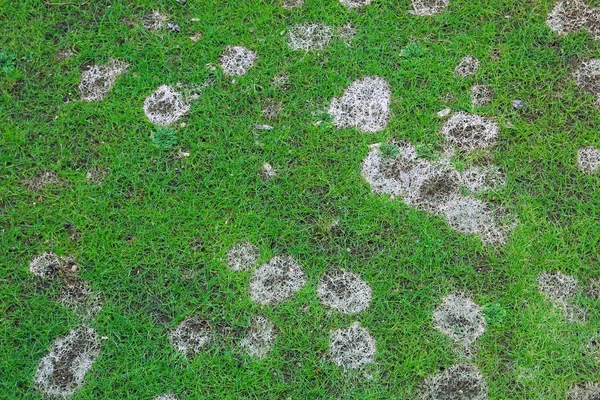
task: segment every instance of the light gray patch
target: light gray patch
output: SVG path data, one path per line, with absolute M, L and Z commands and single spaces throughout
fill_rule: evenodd
M 103 297 L 102 292 L 94 291 L 87 281 L 76 281 L 76 282 L 67 284 L 62 288 L 58 302 L 62 305 L 70 310 L 85 321 L 93 320 L 101 310 L 103 303 Z
M 228 76 L 243 76 L 253 67 L 257 59 L 257 54 L 253 51 L 241 46 L 227 46 L 220 56 L 220 64 L 224 74 Z
M 567 396 L 567 400 L 596 400 L 600 399 L 600 383 L 588 383 L 584 386 L 575 386 L 569 390 Z
M 495 166 L 475 166 L 465 170 L 461 174 L 461 184 L 472 193 L 483 193 L 497 189 L 506 184 L 506 175 L 501 169 Z
M 47 170 L 43 170 L 36 172 L 36 174 L 29 179 L 24 182 L 24 185 L 28 190 L 36 192 L 40 191 L 51 185 L 59 184 L 61 181 L 57 174 L 53 171 Z
M 476 366 L 469 364 L 457 364 L 440 373 L 427 378 L 424 383 L 424 393 L 421 400 L 487 400 L 488 396 L 488 392 L 487 383 L 479 370 Z
M 366 328 L 362 327 L 358 321 L 347 328 L 338 329 L 331 332 L 329 349 L 331 358 L 337 366 L 353 369 L 357 369 L 373 362 L 376 352 L 376 341 Z
M 287 256 L 275 256 L 268 262 L 264 264 L 255 271 L 250 281 L 249 289 L 251 299 L 257 303 L 265 305 L 278 303 L 287 300 L 303 287 L 306 282 L 306 277 L 302 269 L 297 261 L 291 257 Z
M 282 7 L 287 10 L 290 10 L 302 7 L 304 4 L 304 0 L 282 0 Z
M 428 16 L 440 13 L 446 10 L 449 4 L 449 0 L 412 0 L 413 11 L 410 13 L 419 16 Z
M 470 151 L 487 148 L 495 145 L 499 134 L 499 128 L 497 124 L 481 116 L 464 112 L 458 112 L 448 119 L 442 127 L 441 132 L 448 142 L 463 151 Z
M 566 319 L 572 323 L 584 323 L 587 319 L 587 310 L 573 303 L 574 298 L 582 291 L 578 282 L 574 277 L 557 272 L 544 272 L 539 275 L 537 280 L 538 286 L 538 290 L 557 308 L 561 310 Z
M 583 147 L 578 150 L 577 165 L 578 169 L 582 172 L 588 174 L 593 174 L 597 172 L 600 168 L 600 150 L 591 146 Z
M 357 33 L 357 29 L 350 23 L 341 26 L 337 28 L 337 37 L 348 45 L 350 45 L 351 41 L 353 40 Z
M 476 106 L 481 106 L 489 104 L 493 99 L 495 95 L 493 88 L 483 85 L 476 85 L 471 88 L 470 93 L 471 103 Z
M 334 32 L 331 26 L 319 23 L 301 23 L 291 27 L 288 32 L 287 39 L 288 46 L 293 50 L 302 50 L 307 52 L 312 51 L 317 51 L 322 50 L 330 43 L 334 36 Z
M 351 314 L 358 313 L 368 308 L 371 300 L 372 293 L 371 289 L 365 281 L 357 274 L 351 272 L 339 270 L 333 270 L 324 274 L 319 281 L 317 288 L 317 294 L 320 299 L 322 304 L 344 314 Z
M 166 85 L 160 85 L 157 90 L 145 99 L 144 104 L 144 111 L 150 122 L 156 125 L 163 126 L 171 125 L 176 122 L 189 111 L 190 105 L 184 99 L 183 95 L 170 86 Z
M 342 5 L 348 8 L 356 8 L 363 7 L 367 5 L 371 4 L 371 0 L 339 0 Z
M 600 39 L 600 8 L 590 8 L 584 1 L 578 0 L 562 0 L 557 2 L 555 6 L 548 15 L 546 22 L 549 27 L 560 35 L 565 36 L 573 32 L 586 29 L 595 41 Z
M 478 59 L 471 55 L 467 55 L 458 64 L 455 69 L 455 74 L 461 77 L 466 77 L 474 75 L 478 70 L 480 66 L 480 63 Z
M 95 166 L 89 169 L 86 173 L 86 178 L 89 182 L 94 184 L 98 184 L 102 183 L 108 174 L 108 170 L 109 169 Z
M 227 263 L 232 270 L 237 271 L 247 270 L 253 267 L 260 256 L 259 248 L 247 241 L 245 242 L 238 243 L 228 250 L 227 255 Z
M 213 335 L 209 322 L 196 317 L 192 317 L 183 321 L 177 328 L 173 330 L 170 336 L 170 343 L 179 351 L 190 357 L 200 353 L 211 342 Z
M 167 15 L 161 13 L 157 10 L 153 10 L 152 12 L 148 14 L 143 17 L 142 23 L 145 29 L 152 30 L 159 30 L 163 28 L 166 24 L 169 19 Z
M 458 292 L 449 295 L 444 298 L 442 302 L 435 310 L 433 314 L 433 322 L 436 329 L 449 337 L 464 350 L 468 350 L 473 343 L 485 332 L 486 324 L 482 308 L 476 304 L 467 296 L 464 293 Z
M 585 61 L 580 64 L 577 69 L 573 74 L 576 82 L 578 86 L 590 93 L 596 94 L 600 94 L 600 59 L 590 59 L 592 60 Z
M 334 118 L 332 122 L 334 126 L 341 129 L 354 127 L 363 132 L 374 133 L 383 130 L 387 125 L 390 116 L 389 105 L 390 105 L 391 93 L 389 85 L 383 78 L 376 76 L 368 76 L 354 82 L 346 88 L 342 96 L 338 98 L 333 98 L 329 107 L 328 112 Z
M 278 174 L 277 172 L 271 164 L 265 162 L 261 167 L 260 171 L 259 169 L 259 174 L 260 178 L 264 181 L 269 181 L 275 178 Z
M 280 114 L 283 108 L 283 103 L 270 98 L 265 99 L 261 112 L 263 116 L 270 119 L 274 118 Z
M 81 326 L 72 330 L 65 336 L 57 338 L 52 344 L 49 354 L 44 357 L 38 365 L 34 381 L 35 388 L 47 396 L 58 398 L 67 398 L 75 394 L 84 385 L 84 376 L 92 366 L 100 352 L 100 347 L 96 331 L 88 326 Z
M 170 393 L 166 393 L 158 396 L 153 399 L 156 400 L 178 400 L 178 399 L 174 394 Z
M 277 330 L 275 324 L 263 316 L 257 316 L 252 319 L 248 328 L 246 337 L 241 341 L 240 345 L 248 355 L 254 358 L 260 359 L 265 357 L 271 349 L 271 347 L 277 336 Z
M 108 63 L 100 65 L 94 65 L 88 71 L 83 72 L 79 86 L 80 97 L 82 101 L 91 102 L 103 100 L 108 94 L 116 82 L 116 79 L 127 70 L 130 65 L 122 61 L 111 58 Z
M 46 252 L 36 257 L 30 262 L 29 267 L 29 271 L 35 275 L 40 277 L 45 278 L 51 277 L 57 274 L 60 268 L 62 263 L 60 258 L 54 253 Z

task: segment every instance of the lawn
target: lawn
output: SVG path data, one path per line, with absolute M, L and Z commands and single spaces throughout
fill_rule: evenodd
M 150 399 L 168 393 L 179 399 L 560 399 L 589 400 L 600 394 L 600 320 L 600 173 L 581 167 L 581 148 L 600 148 L 597 75 L 584 75 L 600 52 L 593 24 L 559 34 L 546 22 L 557 0 L 454 0 L 433 15 L 416 15 L 410 0 L 374 0 L 359 8 L 344 5 L 362 1 L 308 0 L 297 7 L 282 7 L 282 0 L 94 1 L 51 5 L 41 0 L 0 1 L 0 399 L 39 399 L 51 396 L 49 386 L 76 399 Z M 495 128 L 489 142 L 462 142 L 454 136 L 455 115 Z M 498 173 L 500 183 L 487 190 L 468 189 L 465 173 L 480 165 Z M 450 185 L 446 192 L 424 192 L 423 182 L 432 177 Z M 100 95 L 79 83 L 95 71 L 100 73 Z M 60 362 L 49 357 L 70 341 L 72 351 Z M 459 220 L 472 211 L 478 226 Z M 165 106 L 156 98 L 176 99 Z

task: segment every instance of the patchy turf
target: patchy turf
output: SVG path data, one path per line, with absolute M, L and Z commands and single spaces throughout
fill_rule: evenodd
M 75 399 L 153 399 L 164 393 L 183 399 L 416 399 L 420 398 L 565 399 L 571 392 L 584 397 L 598 381 L 600 316 L 599 80 L 598 0 L 404 0 L 94 1 L 60 5 L 61 1 L 5 0 L 0 11 L 0 398 L 40 399 L 53 392 Z M 556 272 L 577 282 L 575 291 L 557 299 Z M 456 292 L 464 294 L 453 317 L 442 318 L 444 300 Z M 231 252 L 237 244 L 251 244 L 251 251 Z M 469 351 L 456 351 L 469 334 Z

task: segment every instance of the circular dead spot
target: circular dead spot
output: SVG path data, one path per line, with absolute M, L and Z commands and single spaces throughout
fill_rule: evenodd
M 187 356 L 193 356 L 199 353 L 208 345 L 212 338 L 212 331 L 208 321 L 196 317 L 192 317 L 183 321 L 170 335 L 170 342 L 177 350 L 183 353 Z
M 269 181 L 275 178 L 278 174 L 277 172 L 271 164 L 265 162 L 259 170 L 258 172 L 260 177 L 263 181 Z
M 337 366 L 353 369 L 357 369 L 373 362 L 376 351 L 376 343 L 374 339 L 367 329 L 361 326 L 359 322 L 356 322 L 347 328 L 335 330 L 331 333 L 329 349 L 332 360 Z
M 253 51 L 241 46 L 227 46 L 220 56 L 220 64 L 224 74 L 228 76 L 241 76 L 246 74 L 255 63 L 257 59 L 257 54 Z
M 440 373 L 427 378 L 424 384 L 424 392 L 423 400 L 486 400 L 488 397 L 488 393 L 487 383 L 478 368 L 470 364 L 457 364 Z
M 263 116 L 270 119 L 274 118 L 280 114 L 283 108 L 283 103 L 270 98 L 265 99 L 261 112 Z
M 538 286 L 538 290 L 550 300 L 556 302 L 564 303 L 576 296 L 580 289 L 578 281 L 574 277 L 557 272 L 544 272 L 539 275 L 537 280 Z
M 467 196 L 457 196 L 445 204 L 442 211 L 450 227 L 459 233 L 466 234 L 478 235 L 484 244 L 501 245 L 506 243 L 509 231 L 513 228 L 514 224 L 503 223 L 499 217 L 505 216 L 506 212 L 499 208 L 495 214 L 489 204 L 479 199 Z
M 490 103 L 493 99 L 495 95 L 494 90 L 490 87 L 483 85 L 476 85 L 471 88 L 470 93 L 471 103 L 476 106 L 482 106 Z
M 84 377 L 95 361 L 100 351 L 99 341 L 95 330 L 86 326 L 81 326 L 72 330 L 65 336 L 57 338 L 52 344 L 49 354 L 44 357 L 38 365 L 34 380 L 35 388 L 47 396 L 63 398 L 70 397 L 84 385 Z
M 357 33 L 357 29 L 350 23 L 341 26 L 337 28 L 337 37 L 348 45 L 350 46 L 350 42 L 353 40 Z
M 158 30 L 163 28 L 169 19 L 167 15 L 161 13 L 157 10 L 153 10 L 152 12 L 144 16 L 142 20 L 142 23 L 145 29 L 152 30 Z
M 548 15 L 546 22 L 549 27 L 560 35 L 567 35 L 573 32 L 585 29 L 591 34 L 594 40 L 600 39 L 600 31 L 599 22 L 600 10 L 597 8 L 591 8 L 585 4 L 583 0 L 566 0 L 558 2 Z
M 52 277 L 60 270 L 61 266 L 61 259 L 55 254 L 50 252 L 46 252 L 36 257 L 30 262 L 29 267 L 29 271 L 35 275 L 44 278 Z
M 178 400 L 178 399 L 174 394 L 170 393 L 166 393 L 158 396 L 153 399 L 156 400 Z
M 58 302 L 70 310 L 84 320 L 90 320 L 95 318 L 102 308 L 103 302 L 103 298 L 102 293 L 93 290 L 87 281 L 77 281 L 76 282 L 67 284 L 61 291 Z
M 351 272 L 338 270 L 332 270 L 323 275 L 318 284 L 317 289 L 317 294 L 320 299 L 322 304 L 342 313 L 347 314 L 359 313 L 369 307 L 372 293 L 371 289 L 365 281 L 357 274 Z
M 461 292 L 457 292 L 449 295 L 444 298 L 442 302 L 435 310 L 433 314 L 433 319 L 434 325 L 437 330 L 450 337 L 452 340 L 466 348 L 470 347 L 485 331 L 485 319 L 482 308 L 475 304 L 471 299 Z
M 600 383 L 588 383 L 584 386 L 575 386 L 568 391 L 567 400 L 595 400 L 600 399 Z
M 259 248 L 247 241 L 246 242 L 242 242 L 235 245 L 227 252 L 227 263 L 232 270 L 237 271 L 247 270 L 253 267 L 260 255 Z
M 480 66 L 480 63 L 478 59 L 471 55 L 467 55 L 462 59 L 456 67 L 455 70 L 456 75 L 463 77 L 467 77 L 475 74 L 478 70 Z
M 597 172 L 600 168 L 600 150 L 591 146 L 586 147 L 578 149 L 577 165 L 578 169 L 582 172 L 588 174 L 592 174 Z
M 328 25 L 317 23 L 302 23 L 293 26 L 289 29 L 287 37 L 287 44 L 293 51 L 302 50 L 307 52 L 311 51 L 322 50 L 328 45 L 334 36 L 334 32 L 332 27 Z
M 264 264 L 254 272 L 249 284 L 250 296 L 253 301 L 264 305 L 278 303 L 288 299 L 303 287 L 306 282 L 305 274 L 296 260 L 288 256 L 275 256 L 268 262 Z
M 79 86 L 80 95 L 82 100 L 88 102 L 98 101 L 104 99 L 115 84 L 117 77 L 125 72 L 129 65 L 127 63 L 111 58 L 107 64 L 93 66 L 88 70 L 83 72 Z
M 36 174 L 29 179 L 24 181 L 24 186 L 29 190 L 35 192 L 40 191 L 51 185 L 57 184 L 61 182 L 60 178 L 58 176 L 54 171 L 46 170 L 37 171 Z
M 412 14 L 420 16 L 427 16 L 437 14 L 443 12 L 447 8 L 449 4 L 449 0 L 412 0 L 412 5 L 413 9 Z
M 348 8 L 356 8 L 365 6 L 371 4 L 371 0 L 340 0 L 340 3 L 344 6 Z
M 388 144 L 374 146 L 362 163 L 362 174 L 365 179 L 371 186 L 373 193 L 398 195 L 404 197 L 408 194 L 411 182 L 411 176 L 409 175 L 420 163 L 417 157 L 416 149 L 412 144 L 398 143 L 392 143 Z
M 596 94 L 600 94 L 600 59 L 591 59 L 580 64 L 574 74 L 575 79 L 578 86 L 591 93 Z
M 465 151 L 469 151 L 486 148 L 495 145 L 499 134 L 499 128 L 497 124 L 481 116 L 464 112 L 458 112 L 448 119 L 441 129 L 441 132 L 449 143 L 456 146 L 461 150 Z
M 287 10 L 289 10 L 302 7 L 304 4 L 304 0 L 282 0 L 282 7 Z
M 241 341 L 240 345 L 248 355 L 254 358 L 263 358 L 271 349 L 272 344 L 275 340 L 277 335 L 277 330 L 273 322 L 262 316 L 257 316 L 252 319 L 248 328 L 246 337 Z
M 95 166 L 96 167 L 91 167 L 86 173 L 86 178 L 89 182 L 94 184 L 98 184 L 102 183 L 108 174 L 108 169 L 106 168 L 97 167 Z
M 156 125 L 163 126 L 173 124 L 189 111 L 190 105 L 184 101 L 183 95 L 175 90 L 173 87 L 166 85 L 162 85 L 157 88 L 158 89 L 144 100 L 144 111 L 150 122 Z
M 461 177 L 461 184 L 472 193 L 482 193 L 496 189 L 506 184 L 506 176 L 502 170 L 495 166 L 474 166 L 462 172 Z
M 460 182 L 460 176 L 457 171 L 432 165 L 427 170 L 415 179 L 413 179 L 415 193 L 409 203 L 413 203 L 418 207 L 427 211 L 433 212 L 437 212 L 452 199 L 459 194 Z
M 389 109 L 391 93 L 389 85 L 383 78 L 376 76 L 369 76 L 356 81 L 346 88 L 341 98 L 333 98 L 328 110 L 329 114 L 334 117 L 332 124 L 338 128 L 346 128 L 355 127 L 364 132 L 368 132 L 372 133 L 382 131 L 387 125 L 390 113 Z

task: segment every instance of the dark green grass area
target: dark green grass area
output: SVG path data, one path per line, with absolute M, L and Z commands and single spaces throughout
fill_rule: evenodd
M 563 399 L 570 386 L 598 380 L 598 365 L 584 347 L 600 329 L 599 300 L 582 299 L 590 313 L 588 323 L 575 326 L 537 292 L 536 279 L 541 271 L 556 270 L 575 276 L 584 287 L 600 276 L 600 177 L 581 174 L 575 167 L 578 147 L 599 145 L 600 115 L 593 96 L 576 87 L 571 74 L 580 61 L 600 56 L 599 45 L 583 32 L 559 38 L 544 22 L 555 1 L 452 0 L 446 12 L 433 17 L 413 17 L 408 0 L 377 0 L 363 9 L 347 10 L 336 0 L 307 0 L 303 8 L 286 12 L 274 1 L 124 1 L 93 1 L 83 6 L 46 6 L 40 0 L 0 1 L 0 361 L 0 399 L 40 398 L 31 386 L 36 367 L 54 339 L 80 324 L 76 316 L 53 301 L 60 287 L 37 280 L 27 269 L 32 257 L 47 251 L 76 256 L 82 277 L 105 296 L 105 306 L 92 325 L 103 337 L 101 354 L 74 399 L 150 399 L 167 391 L 186 399 L 416 399 L 423 379 L 459 361 L 449 340 L 433 328 L 432 312 L 447 293 L 466 290 L 487 311 L 488 325 L 474 361 L 488 381 L 490 399 Z M 443 219 L 407 207 L 400 200 L 372 194 L 359 171 L 369 145 L 398 137 L 437 152 L 443 145 L 437 112 L 447 107 L 478 113 L 497 120 L 502 130 L 492 160 L 508 174 L 507 186 L 486 198 L 509 209 L 519 220 L 506 247 L 484 247 L 478 238 L 452 232 Z M 274 255 L 289 254 L 301 263 L 309 282 L 291 301 L 265 308 L 251 302 L 247 290 L 251 272 L 231 272 L 224 262 L 226 250 L 243 239 L 259 245 L 262 263 Z M 386 130 L 372 135 L 315 124 L 320 114 L 352 81 L 368 75 L 384 76 L 392 88 L 391 118 Z M 200 83 L 214 81 L 174 129 L 177 141 L 172 150 L 156 145 L 150 136 L 155 130 L 142 111 L 143 100 L 161 84 Z M 315 293 L 317 280 L 332 265 L 359 273 L 374 290 L 370 309 L 348 317 L 322 308 Z M 359 371 L 345 371 L 326 358 L 330 330 L 348 326 L 358 320 L 377 340 L 376 362 Z M 188 316 L 199 316 L 232 330 L 233 336 L 189 361 L 168 344 L 169 332 Z M 299 22 L 323 22 L 337 27 L 350 22 L 359 30 L 350 47 L 338 40 L 319 53 L 292 52 L 286 45 L 284 30 Z M 111 56 L 131 64 L 104 101 L 85 104 L 77 99 L 81 72 L 87 65 L 107 62 Z M 252 360 L 236 347 L 236 338 L 257 313 L 269 317 L 280 330 L 272 351 L 263 361 Z M 257 52 L 259 59 L 247 75 L 234 80 L 210 69 L 226 45 L 243 45 Z M 144 31 L 140 19 L 154 8 L 169 15 L 182 32 Z M 54 171 L 62 181 L 39 192 L 29 191 L 23 183 L 42 170 Z M 468 92 L 475 83 L 493 86 L 497 96 L 489 106 L 473 107 Z M 453 67 L 468 53 L 478 57 L 482 66 L 474 78 L 456 78 Z M 285 104 L 282 113 L 271 121 L 261 115 L 261 106 L 268 97 Z M 88 183 L 85 172 L 94 167 L 110 170 L 103 184 Z M 280 176 L 263 182 L 257 173 L 264 161 L 274 166 Z M 289 74 L 289 86 L 277 90 L 270 81 L 277 73 Z M 57 62 L 56 53 L 71 47 L 77 55 Z M 521 98 L 528 108 L 516 112 L 510 104 Z M 273 124 L 273 131 L 254 130 L 256 124 Z M 196 44 L 188 38 L 196 32 L 203 34 Z M 82 234 L 76 241 L 69 237 L 74 229 Z M 190 157 L 177 157 L 179 150 L 190 152 Z M 444 103 L 447 93 L 456 99 Z

